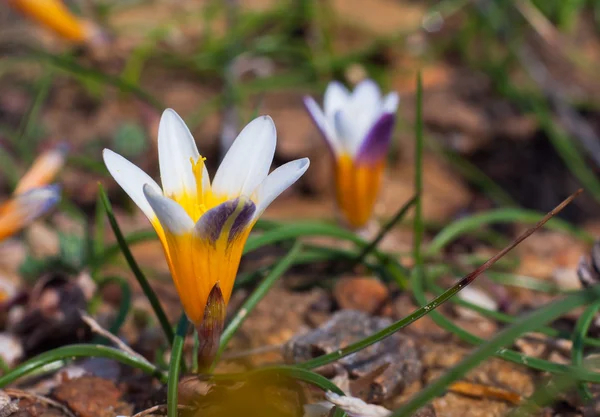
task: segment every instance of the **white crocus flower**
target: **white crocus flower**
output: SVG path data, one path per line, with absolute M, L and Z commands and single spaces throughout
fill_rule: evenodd
M 332 152 L 335 162 L 336 196 L 339 207 L 349 225 L 355 228 L 362 228 L 370 219 L 381 184 L 382 176 L 395 122 L 399 98 L 397 92 L 392 92 L 383 97 L 378 86 L 371 80 L 364 80 L 356 86 L 353 92 L 349 92 L 341 83 L 335 81 L 330 83 L 325 92 L 322 110 L 312 97 L 304 97 L 305 105 Z
M 18 183 L 12 197 L 0 205 L 0 241 L 16 233 L 47 212 L 57 204 L 60 199 L 61 190 L 59 186 L 55 184 L 49 185 L 59 171 L 63 167 L 67 151 L 66 146 L 60 145 L 45 152 L 38 156 L 32 165 Z
M 272 201 L 302 176 L 309 166 L 309 160 L 305 158 L 289 162 L 269 173 L 276 146 L 276 128 L 270 116 L 259 116 L 245 127 L 234 142 L 211 181 L 204 163 L 191 134 L 184 122 L 173 110 L 168 109 L 163 114 L 159 125 L 158 140 L 159 163 L 162 188 L 148 175 L 123 157 L 107 149 L 103 153 L 105 164 L 113 177 L 150 220 L 161 241 L 174 282 L 184 309 L 190 320 L 198 327 L 208 315 L 216 313 L 206 307 L 210 297 L 210 305 L 219 300 L 223 307 L 228 304 L 245 242 L 255 222 Z

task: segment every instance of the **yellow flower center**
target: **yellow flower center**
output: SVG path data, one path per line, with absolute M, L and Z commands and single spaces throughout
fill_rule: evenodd
M 229 196 L 225 195 L 217 195 L 213 193 L 210 187 L 204 190 L 203 183 L 203 175 L 206 158 L 201 156 L 195 161 L 190 157 L 190 162 L 192 166 L 192 170 L 196 180 L 196 190 L 185 190 L 181 193 L 176 195 L 170 195 L 169 197 L 181 205 L 193 221 L 197 222 L 204 213 L 211 209 L 228 200 Z

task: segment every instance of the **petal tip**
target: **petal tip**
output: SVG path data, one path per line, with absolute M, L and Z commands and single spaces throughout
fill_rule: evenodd
M 146 198 L 151 198 L 156 196 L 159 195 L 150 184 L 146 183 L 142 186 L 142 189 L 143 193 Z
M 310 165 L 310 159 L 307 157 L 297 160 L 301 163 L 300 164 L 299 170 L 303 170 L 306 171 Z

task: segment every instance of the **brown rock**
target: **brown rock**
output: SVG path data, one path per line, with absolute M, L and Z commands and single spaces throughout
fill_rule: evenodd
M 338 280 L 333 291 L 334 297 L 341 309 L 345 309 L 358 310 L 370 314 L 374 314 L 382 308 L 388 299 L 389 293 L 387 287 L 380 281 L 374 278 L 368 277 L 349 277 Z
M 334 365 L 325 366 L 317 370 L 324 374 L 346 372 L 350 379 L 350 390 L 352 395 L 370 403 L 380 403 L 419 379 L 422 373 L 422 367 L 415 341 L 410 337 L 397 331 L 391 336 L 360 351 L 341 359 Z M 370 316 L 362 312 L 353 310 L 340 310 L 333 315 L 329 321 L 308 333 L 297 335 L 284 346 L 284 357 L 287 363 L 299 363 L 327 353 L 334 352 L 385 328 L 393 323 L 390 319 Z
M 116 415 L 131 415 L 133 410 L 133 406 L 120 400 L 122 393 L 112 382 L 101 378 L 90 376 L 83 377 L 74 379 L 67 381 L 59 386 L 53 393 L 54 398 L 64 403 L 80 417 L 113 417 Z

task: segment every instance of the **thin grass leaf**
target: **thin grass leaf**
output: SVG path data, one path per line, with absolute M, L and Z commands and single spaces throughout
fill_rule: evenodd
M 444 392 L 451 383 L 457 380 L 502 348 L 513 343 L 518 337 L 527 332 L 536 330 L 541 324 L 545 324 L 575 308 L 593 301 L 600 296 L 600 286 L 578 292 L 536 310 L 524 317 L 518 322 L 502 330 L 491 339 L 480 346 L 473 352 L 465 357 L 462 361 L 439 378 L 416 394 L 407 404 L 394 411 L 391 417 L 409 417 L 416 411 Z
M 94 218 L 94 226 L 92 248 L 92 256 L 89 258 L 92 265 L 100 268 L 101 264 L 95 261 L 104 253 L 105 247 L 105 222 L 106 210 L 99 194 L 96 203 Z
M 457 305 L 473 310 L 485 317 L 504 323 L 513 324 L 519 321 L 521 317 L 517 317 L 497 311 L 490 310 L 467 301 L 456 297 L 449 300 Z M 550 327 L 542 327 L 537 328 L 537 332 L 555 338 L 570 339 L 576 334 L 573 334 Z M 586 337 L 584 332 L 580 343 L 596 347 L 600 347 L 600 339 Z M 428 288 L 439 294 L 444 291 L 439 287 L 433 285 Z M 581 362 L 577 364 L 574 363 L 575 366 L 580 366 Z
M 167 376 L 151 363 L 117 349 L 105 346 L 86 344 L 77 344 L 65 346 L 45 352 L 28 360 L 16 367 L 11 371 L 0 378 L 0 388 L 3 388 L 20 378 L 29 374 L 44 366 L 57 361 L 66 360 L 82 357 L 99 357 L 111 359 L 140 370 L 159 379 L 163 383 L 167 383 Z
M 98 281 L 98 293 L 109 284 L 115 284 L 119 285 L 121 291 L 120 296 L 120 304 L 115 318 L 108 330 L 113 334 L 117 335 L 125 321 L 130 310 L 132 297 L 132 292 L 128 283 L 124 278 L 117 276 L 107 276 L 109 277 L 104 277 Z
M 26 160 L 30 161 L 33 160 L 33 152 L 35 140 L 36 139 L 33 134 L 39 121 L 39 115 L 42 107 L 50 91 L 54 77 L 53 71 L 51 69 L 45 68 L 44 75 L 40 80 L 38 89 L 33 102 L 26 116 L 22 121 L 16 143 L 12 144 L 19 150 L 19 155 Z
M 167 397 L 167 405 L 168 417 L 178 417 L 178 395 L 179 373 L 182 363 L 183 346 L 189 323 L 185 314 L 182 314 L 177 327 L 176 334 L 173 341 L 169 367 Z
M 503 272 L 493 271 L 488 271 L 487 275 L 492 281 L 505 286 L 512 286 L 550 294 L 557 294 L 560 290 L 556 284 L 548 282 L 545 280 L 527 276 Z
M 149 104 L 157 110 L 161 111 L 166 108 L 159 100 L 138 86 L 130 83 L 127 80 L 107 74 L 95 69 L 84 67 L 68 56 L 54 55 L 42 50 L 32 50 L 28 55 L 24 55 L 19 58 L 47 62 L 56 67 L 72 74 L 88 78 L 103 84 L 108 84 L 113 86 L 124 92 L 132 93 L 145 102 Z
M 258 236 L 250 236 L 244 248 L 244 254 L 251 252 L 265 246 L 287 240 L 292 240 L 304 236 L 325 236 L 348 240 L 358 245 L 364 246 L 368 245 L 365 241 L 350 231 L 328 223 L 318 222 L 296 222 L 298 223 L 285 224 L 273 230 L 268 231 Z
M 169 343 L 172 343 L 174 337 L 173 330 L 163 309 L 158 298 L 134 258 L 121 231 L 113 212 L 111 204 L 101 184 L 99 184 L 99 193 L 105 208 L 108 219 L 119 246 L 125 258 L 153 309 L 158 319 L 164 333 Z
M 2 356 L 0 356 L 0 370 L 2 373 L 3 374 L 10 372 L 10 366 Z
M 415 195 L 401 207 L 389 221 L 383 225 L 378 233 L 367 246 L 364 247 L 352 263 L 350 268 L 362 262 L 379 244 L 391 229 L 403 219 L 410 208 L 419 201 L 419 196 Z
M 422 202 L 423 182 L 422 178 L 423 172 L 423 119 L 422 115 L 423 97 L 423 89 L 421 72 L 417 72 L 417 78 L 415 124 L 415 174 L 414 191 L 418 198 L 415 205 L 415 212 L 413 220 L 413 252 L 414 266 L 413 273 L 418 275 L 420 279 L 424 279 L 424 268 L 423 257 L 421 251 L 421 245 L 424 232 L 423 216 L 422 211 Z
M 584 312 L 577 321 L 575 329 L 572 336 L 572 341 L 573 345 L 571 354 L 573 367 L 581 367 L 583 363 L 584 347 L 588 330 L 593 320 L 600 308 L 600 300 L 597 301 L 588 306 Z M 577 387 L 582 398 L 585 402 L 592 400 L 593 395 L 585 383 L 580 383 Z
M 298 365 L 300 367 L 307 369 L 314 369 L 329 364 L 378 342 L 429 313 L 435 313 L 435 309 L 455 295 L 463 288 L 473 281 L 507 253 L 545 224 L 583 191 L 579 190 L 564 201 L 540 220 L 535 226 L 529 229 L 510 244 L 491 258 L 478 268 L 464 277 L 452 287 L 426 305 L 421 289 L 421 296 L 418 300 L 422 307 L 400 320 L 368 337 L 336 351 L 317 357 Z M 523 358 L 523 355 L 516 354 L 512 355 L 508 353 L 502 357 L 527 365 L 530 361 L 546 370 L 547 361 L 538 360 L 538 362 L 530 360 L 535 358 Z M 480 343 L 480 339 L 450 323 L 457 331 L 463 332 L 462 337 L 475 344 Z M 422 281 L 415 279 L 417 274 L 413 274 L 413 282 L 411 286 L 416 298 Z M 551 365 L 547 367 L 556 372 L 564 371 L 569 368 L 563 365 Z M 600 381 L 600 374 L 588 373 L 586 377 Z M 439 316 L 444 319 L 439 313 L 432 317 Z
M 193 335 L 192 361 L 192 371 L 193 373 L 197 373 L 199 369 L 198 356 L 200 343 L 199 342 L 199 337 L 198 332 L 196 328 L 194 328 Z
M 461 236 L 470 232 L 478 230 L 487 225 L 497 223 L 511 223 L 518 222 L 528 224 L 535 224 L 540 217 L 540 213 L 530 210 L 510 208 L 487 211 L 483 213 L 477 214 L 455 221 L 440 231 L 434 238 L 425 252 L 425 256 L 432 257 L 440 253 L 447 245 Z M 549 229 L 568 233 L 588 243 L 593 243 L 594 237 L 586 232 L 574 227 L 567 222 L 557 219 L 553 219 L 546 225 Z

